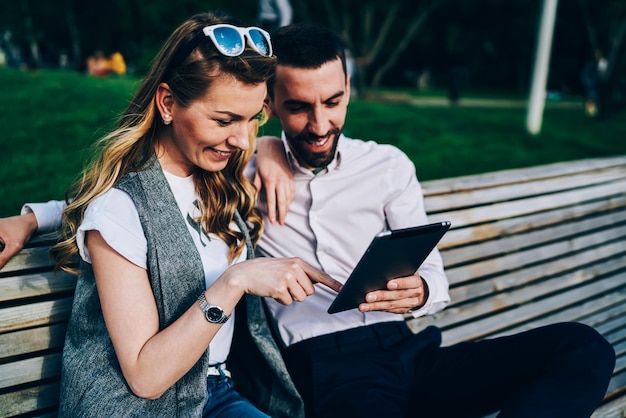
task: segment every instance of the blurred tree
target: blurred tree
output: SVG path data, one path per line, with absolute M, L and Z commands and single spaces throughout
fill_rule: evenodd
M 620 54 L 623 46 L 626 35 L 626 2 L 618 0 L 578 0 L 589 42 L 590 50 L 590 55 L 599 50 L 602 51 L 607 61 L 606 75 L 610 78 L 613 76 L 615 67 L 618 66 L 623 54 Z
M 383 86 L 416 87 L 418 75 L 428 69 L 436 86 L 444 90 L 452 64 L 462 65 L 470 88 L 502 90 L 524 94 L 527 90 L 540 0 L 324 0 L 316 2 L 308 0 L 291 0 L 295 13 L 294 21 L 307 21 L 325 24 L 338 32 L 352 52 L 357 68 L 357 80 L 363 84 L 359 91 L 363 92 Z M 247 24 L 254 24 L 258 6 L 257 0 L 152 0 L 148 3 L 140 0 L 109 0 L 105 2 L 92 0 L 0 0 L 0 45 L 9 57 L 15 50 L 24 62 L 37 50 L 41 66 L 57 66 L 60 54 L 66 55 L 72 68 L 79 68 L 86 57 L 99 50 L 109 53 L 117 50 L 122 53 L 131 72 L 141 75 L 173 28 L 192 14 L 211 9 L 223 9 L 239 17 Z M 580 0 L 559 2 L 549 84 L 550 88 L 574 92 L 581 89 L 579 70 L 597 45 L 606 46 L 611 72 L 619 88 L 624 70 L 625 0 Z M 586 42 L 587 48 L 579 47 Z
M 457 0 L 448 2 L 433 13 L 428 25 L 423 34 L 415 39 L 409 49 L 416 52 L 404 57 L 403 66 L 414 69 L 418 73 L 425 67 L 429 68 L 436 74 L 435 83 L 438 88 L 444 88 L 450 81 L 450 76 L 455 68 L 463 74 L 463 83 L 466 88 L 479 87 L 493 89 L 505 89 L 525 94 L 527 90 L 539 8 L 539 0 L 509 0 L 505 2 L 498 0 Z
M 29 62 L 31 67 L 38 68 L 42 66 L 42 60 L 39 47 L 39 44 L 34 32 L 33 19 L 30 9 L 29 2 L 28 0 L 19 0 L 19 4 L 24 24 L 25 32 L 29 48 Z
M 610 117 L 614 112 L 616 107 L 623 105 L 626 100 L 626 77 L 624 76 L 626 65 L 624 49 L 624 43 L 626 36 L 626 2 L 618 0 L 578 0 L 588 39 L 589 51 L 588 55 L 596 61 L 595 65 L 598 71 L 597 77 L 598 83 L 598 117 L 603 118 Z
M 59 54 L 67 53 L 75 68 L 82 68 L 81 64 L 85 57 L 99 50 L 109 53 L 116 51 L 122 52 L 130 67 L 136 67 L 139 73 L 143 71 L 172 30 L 185 19 L 193 14 L 213 9 L 221 9 L 232 13 L 248 23 L 252 23 L 256 14 L 256 0 L 243 0 L 236 2 L 225 0 L 153 0 L 148 4 L 139 0 L 108 0 L 104 2 L 92 0 L 62 0 L 54 2 L 47 0 L 16 0 L 12 1 L 0 1 L 0 36 L 9 31 L 13 42 L 20 50 L 23 60 L 34 55 L 32 51 L 39 51 L 39 62 L 45 66 L 57 66 Z
M 304 0 L 292 0 L 297 14 L 303 21 L 318 21 L 330 27 L 342 37 L 354 60 L 359 83 L 358 91 L 366 95 L 368 91 L 375 90 L 379 87 L 384 77 L 405 51 L 414 37 L 422 30 L 433 12 L 444 4 L 445 0 L 421 0 L 417 1 L 389 0 L 382 2 L 378 0 L 323 0 L 321 4 L 308 2 Z
M 66 0 L 67 4 L 65 8 L 66 12 L 66 19 L 69 37 L 70 46 L 68 49 L 71 53 L 71 62 L 70 67 L 77 68 L 78 64 L 83 61 L 80 32 L 77 25 L 75 9 L 75 0 Z

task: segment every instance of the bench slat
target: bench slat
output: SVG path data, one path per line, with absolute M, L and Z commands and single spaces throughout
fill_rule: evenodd
M 519 332 L 553 323 L 567 321 L 577 321 L 586 324 L 595 328 L 609 339 L 613 344 L 624 337 L 618 333 L 613 334 L 602 327 L 608 319 L 619 314 L 619 320 L 623 326 L 624 311 L 622 307 L 626 305 L 626 288 L 618 288 L 611 292 L 597 297 L 591 295 L 585 300 L 576 305 L 565 308 L 533 320 L 508 328 L 505 332 L 492 334 L 491 337 L 496 337 L 512 333 Z
M 510 169 L 493 172 L 427 181 L 422 183 L 424 195 L 428 198 L 439 194 L 454 193 L 469 189 L 493 187 L 499 185 L 514 184 L 524 181 L 532 181 L 536 179 L 555 177 L 564 177 L 582 172 L 590 172 L 607 168 L 626 165 L 626 156 L 617 156 L 619 157 L 597 158 L 555 163 L 530 167 Z
M 504 330 L 492 332 L 489 336 L 495 337 L 523 331 L 556 322 L 571 321 L 579 321 L 594 327 L 603 322 L 603 318 L 610 315 L 615 306 L 626 304 L 626 287 L 617 287 L 606 292 L 601 288 L 597 294 L 589 293 L 586 298 L 573 305 L 561 307 L 555 311 L 546 313 L 536 318 L 528 318 L 519 323 L 511 324 Z M 435 315 L 422 317 L 416 319 L 410 318 L 406 320 L 413 331 L 417 332 L 432 324 L 444 328 L 444 333 L 452 334 L 455 326 L 473 318 L 471 317 L 460 317 L 461 312 L 455 315 L 446 313 L 447 309 Z M 474 331 L 478 334 L 481 329 L 477 326 Z M 458 310 L 455 306 L 449 310 Z M 465 339 L 472 339 L 471 335 Z M 483 309 L 482 312 L 491 312 Z M 623 315 L 621 319 L 623 324 Z M 618 335 L 615 339 L 619 339 Z
M 553 311 L 561 307 L 572 305 L 585 301 L 590 297 L 621 288 L 626 282 L 626 275 L 622 274 L 600 281 L 587 284 L 583 286 L 567 290 L 554 296 L 538 300 L 533 303 L 523 304 L 516 308 L 504 311 L 496 315 L 475 319 L 469 324 L 453 328 L 444 333 L 444 341 L 446 345 L 470 339 L 487 337 L 512 325 L 528 321 Z M 507 304 L 495 298 L 489 301 L 495 311 L 501 305 Z M 467 308 L 460 309 L 459 315 L 467 315 Z M 508 295 L 496 295 L 502 299 L 507 299 Z
M 34 248 L 26 248 L 14 256 L 0 271 L 0 275 L 28 269 L 36 269 L 49 268 L 54 264 L 49 254 L 49 247 L 36 247 Z
M 618 357 L 618 361 L 616 367 L 617 370 L 622 371 L 626 371 L 626 341 L 622 341 L 618 343 L 614 343 L 614 348 Z
M 537 264 L 541 262 L 547 262 L 558 257 L 569 258 L 576 254 L 586 251 L 594 251 L 599 259 L 618 256 L 626 251 L 623 240 L 623 234 L 626 230 L 626 226 L 610 230 L 606 232 L 601 231 L 596 233 L 574 238 L 567 241 L 560 241 L 541 247 L 533 248 L 509 253 L 496 257 L 461 266 L 449 268 L 447 274 L 450 285 L 454 287 L 469 280 L 475 280 L 483 275 L 493 272 L 504 272 L 513 271 L 523 268 L 528 265 Z M 544 275 L 552 274 L 552 271 L 544 270 Z M 608 241 L 603 246 L 605 237 Z M 607 235 L 611 237 L 609 242 Z M 474 251 L 470 247 L 469 251 Z
M 41 411 L 47 408 L 56 408 L 59 401 L 60 383 L 49 383 L 30 388 L 4 394 L 0 395 L 0 417 L 7 417 L 30 413 L 28 416 L 39 417 L 56 417 L 57 412 L 42 412 L 35 415 L 34 411 Z
M 583 203 L 572 206 L 536 213 L 529 214 L 513 218 L 501 219 L 473 226 L 460 228 L 454 228 L 448 231 L 437 247 L 443 249 L 459 246 L 520 233 L 535 229 L 553 226 L 565 222 L 573 222 L 590 215 L 596 216 L 603 213 L 617 210 L 623 212 L 626 208 L 626 194 L 606 200 Z M 449 220 L 445 213 L 440 216 L 429 216 L 430 221 L 441 220 Z
M 454 227 L 459 227 L 505 219 L 578 204 L 599 199 L 608 199 L 614 196 L 621 197 L 626 189 L 626 179 L 621 181 L 586 189 L 584 193 L 579 190 L 565 192 L 551 195 L 535 197 L 517 201 L 509 201 L 467 209 L 453 210 L 443 213 L 437 213 L 429 217 L 434 222 L 441 220 L 451 220 Z
M 610 273 L 621 268 L 626 260 L 626 254 L 600 263 L 598 257 L 606 247 L 612 247 L 616 250 L 623 250 L 622 246 L 618 243 L 603 246 L 601 250 L 597 248 L 586 251 L 567 258 L 557 258 L 549 262 L 528 267 L 522 270 L 501 273 L 488 279 L 458 287 L 452 287 L 449 292 L 454 305 L 461 304 L 474 299 L 487 297 L 498 292 L 510 291 L 522 287 L 531 287 L 535 284 L 542 287 L 538 291 L 556 291 L 566 286 L 574 286 L 586 281 L 592 280 L 598 276 Z M 541 286 L 541 281 L 546 281 L 546 276 L 554 276 L 561 275 L 558 287 L 551 289 Z M 574 269 L 578 270 L 576 275 L 568 274 Z
M 3 320 L 0 324 L 0 333 L 59 322 L 67 321 L 71 312 L 72 300 L 71 296 L 59 300 L 32 303 L 30 304 L 0 309 L 0 316 Z
M 66 329 L 66 323 L 52 325 L 8 333 L 0 334 L 0 359 L 51 349 L 60 349 L 63 347 Z
M 66 272 L 61 272 L 55 273 L 50 271 L 48 272 L 1 278 L 0 279 L 0 302 L 3 302 L 39 296 L 49 295 L 57 293 L 65 293 L 72 292 L 76 285 L 76 277 Z
M 619 182 L 626 177 L 626 167 L 614 167 L 600 172 L 588 173 L 582 173 L 570 176 L 543 179 L 530 182 L 521 182 L 514 184 L 498 185 L 487 190 L 483 189 L 468 190 L 447 195 L 434 196 L 428 199 L 427 210 L 433 213 L 460 209 L 467 207 L 475 207 L 496 202 L 520 200 L 535 196 L 546 195 L 568 191 L 583 192 L 588 189 L 604 184 L 608 185 L 614 182 Z
M 468 247 L 441 249 L 446 266 L 452 266 L 470 261 L 478 257 L 485 258 L 511 251 L 515 251 L 528 246 L 537 246 L 547 242 L 565 238 L 575 235 L 580 235 L 595 230 L 605 230 L 607 225 L 615 226 L 621 223 L 626 224 L 626 210 L 618 212 L 611 212 L 599 216 L 578 220 L 574 222 L 566 222 L 546 228 L 510 235 L 500 234 L 500 239 L 492 239 L 474 244 L 469 251 Z M 624 232 L 624 226 L 620 229 Z
M 615 344 L 619 341 L 626 341 L 626 323 L 624 323 L 623 318 L 626 314 L 626 288 L 623 293 L 624 299 L 619 305 L 608 308 L 603 312 L 607 315 L 602 319 L 604 320 L 600 323 L 594 326 L 599 332 L 611 339 Z M 593 319 L 598 319 L 596 314 Z M 588 320 L 586 317 L 581 320 Z
M 34 382 L 44 379 L 60 377 L 61 367 L 61 353 L 54 353 L 46 355 L 4 364 L 0 364 L 0 389 L 23 384 Z
M 626 396 L 622 396 L 622 397 L 614 400 L 604 405 L 599 408 L 592 414 L 591 418 L 622 418 L 626 417 Z M 623 385 L 626 385 L 626 382 L 622 382 Z
M 585 269 L 571 272 L 535 283 L 517 288 L 512 288 L 505 292 L 495 293 L 489 297 L 468 303 L 461 303 L 455 302 L 447 309 L 437 314 L 437 321 L 443 328 L 452 324 L 473 318 L 495 313 L 521 304 L 528 303 L 541 296 L 559 292 L 564 293 L 569 289 L 580 287 L 584 282 L 584 286 L 595 286 L 593 295 L 597 295 L 599 291 L 608 291 L 616 286 L 605 287 L 607 283 L 612 283 L 614 275 L 623 278 L 624 273 L 619 270 L 623 265 L 624 257 L 620 260 L 610 260 Z M 606 275 L 602 280 L 592 280 L 599 274 Z M 522 273 L 520 280 L 524 280 Z M 564 305 L 553 306 L 557 308 Z
M 618 363 L 620 362 L 623 364 L 616 364 L 622 371 L 615 374 L 614 375 L 610 382 L 607 390 L 608 398 L 625 395 L 624 390 L 625 385 L 626 387 L 626 372 L 622 370 L 624 370 L 624 359 L 618 359 Z

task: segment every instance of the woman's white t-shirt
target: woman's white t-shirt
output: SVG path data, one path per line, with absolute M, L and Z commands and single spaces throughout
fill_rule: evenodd
M 85 241 L 85 231 L 98 230 L 105 241 L 118 253 L 136 265 L 147 270 L 147 241 L 141 225 L 136 207 L 128 194 L 118 189 L 111 189 L 92 201 L 87 207 L 83 221 L 77 232 L 77 243 L 80 255 L 84 261 L 92 263 Z M 194 242 L 200 254 L 204 268 L 206 288 L 210 287 L 217 278 L 232 264 L 246 259 L 245 250 L 234 263 L 227 262 L 228 246 L 214 234 L 208 234 L 193 220 L 198 218 L 200 213 L 196 204 L 197 198 L 192 177 L 181 178 L 164 171 L 165 175 Z M 210 344 L 210 364 L 225 362 L 230 349 L 234 326 L 234 311 L 232 317 L 223 325 Z M 234 223 L 231 228 L 238 229 Z M 218 305 L 218 301 L 210 301 Z

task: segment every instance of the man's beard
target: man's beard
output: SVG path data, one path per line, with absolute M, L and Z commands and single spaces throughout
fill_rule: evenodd
M 327 133 L 324 138 L 328 137 L 330 141 L 333 141 L 332 147 L 326 151 L 317 153 L 316 152 L 312 152 L 308 146 L 309 143 L 315 142 L 321 138 L 319 136 L 313 135 L 308 132 L 302 132 L 299 134 L 292 137 L 287 135 L 286 137 L 291 149 L 300 165 L 315 169 L 326 167 L 334 158 L 338 144 L 338 140 L 343 128 L 334 128 Z

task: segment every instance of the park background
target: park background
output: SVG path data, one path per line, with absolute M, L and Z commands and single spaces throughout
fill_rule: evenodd
M 528 99 L 543 0 L 322 0 L 293 0 L 294 20 L 325 24 L 341 34 L 355 59 L 358 96 L 352 98 L 344 132 L 350 136 L 398 145 L 414 161 L 420 180 L 440 178 L 568 160 L 626 153 L 624 106 L 626 99 L 626 0 L 560 0 L 557 9 L 541 131 L 535 135 L 529 134 L 525 125 Z M 113 0 L 105 2 L 64 0 L 53 2 L 42 0 L 17 0 L 0 2 L 0 47 L 3 52 L 0 71 L 0 130 L 0 217 L 17 213 L 23 202 L 60 198 L 87 158 L 91 144 L 114 125 L 116 117 L 125 107 L 155 53 L 175 27 L 191 14 L 212 9 L 223 9 L 240 17 L 247 24 L 255 24 L 256 0 L 157 1 Z M 592 60 L 597 49 L 604 51 L 610 71 L 606 112 L 592 117 L 584 112 L 585 91 L 581 81 L 581 70 Z M 122 77 L 93 77 L 85 74 L 85 59 L 98 51 L 123 54 L 128 72 Z M 270 135 L 280 132 L 275 120 L 262 129 Z M 451 79 L 457 87 L 458 101 L 450 101 Z

